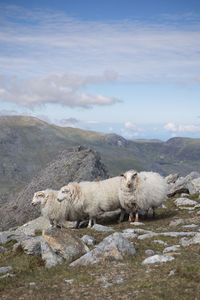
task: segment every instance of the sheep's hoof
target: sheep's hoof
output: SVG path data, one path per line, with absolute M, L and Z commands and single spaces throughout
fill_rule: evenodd
M 129 222 L 134 222 L 134 220 L 133 216 L 129 216 Z

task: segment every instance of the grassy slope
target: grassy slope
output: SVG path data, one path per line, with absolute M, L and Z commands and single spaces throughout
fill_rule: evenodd
M 139 299 L 143 300 L 148 299 L 200 299 L 200 252 L 199 245 L 185 247 L 181 247 L 180 254 L 174 254 L 175 260 L 164 264 L 144 266 L 140 263 L 146 258 L 144 251 L 150 248 L 160 255 L 165 247 L 165 246 L 153 242 L 154 239 L 160 239 L 167 242 L 170 245 L 178 244 L 179 238 L 156 237 L 151 239 L 141 240 L 132 240 L 138 253 L 133 257 L 126 257 L 121 263 L 113 260 L 109 260 L 102 264 L 85 267 L 69 268 L 67 264 L 60 265 L 49 270 L 44 268 L 41 258 L 26 255 L 21 252 L 13 253 L 11 250 L 2 254 L 0 266 L 12 265 L 16 276 L 12 278 L 0 279 L 0 299 L 90 299 Z M 176 231 L 183 231 L 181 225 L 174 228 L 168 226 L 170 221 L 180 218 L 187 220 L 188 224 L 188 218 L 197 218 L 197 224 L 199 221 L 196 212 L 188 213 L 188 211 L 178 210 L 175 208 L 172 198 L 166 202 L 167 209 L 159 209 L 156 219 L 142 220 L 146 224 L 143 228 L 157 232 Z M 103 224 L 114 227 L 115 231 L 121 231 L 132 226 L 126 221 L 118 225 L 115 219 L 104 221 Z M 79 236 L 86 234 L 93 235 L 99 243 L 106 235 L 85 228 L 74 231 Z M 105 282 L 112 283 L 112 285 L 106 288 L 102 287 Z M 124 279 L 122 283 L 116 283 L 119 276 Z M 74 279 L 72 284 L 66 283 L 65 279 Z M 171 270 L 177 270 L 173 276 L 168 276 Z M 7 249 L 12 249 L 12 242 L 6 245 Z M 37 286 L 30 286 L 30 282 L 35 282 Z

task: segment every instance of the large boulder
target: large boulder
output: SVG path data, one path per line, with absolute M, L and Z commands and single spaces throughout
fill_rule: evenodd
M 191 183 L 192 181 L 197 178 L 200 178 L 200 173 L 196 172 L 191 172 L 190 174 L 185 177 L 177 177 L 177 180 L 174 182 L 169 179 L 173 178 L 176 179 L 176 177 L 177 176 L 169 176 L 166 178 L 169 184 L 168 185 L 168 197 L 173 197 L 175 194 L 180 193 L 189 193 L 190 190 L 191 192 L 191 187 L 190 189 Z
M 40 215 L 40 208 L 32 207 L 31 202 L 33 195 L 36 191 L 43 190 L 49 188 L 57 190 L 58 189 L 72 181 L 91 181 L 101 179 L 105 179 L 109 177 L 108 173 L 105 167 L 101 162 L 99 154 L 92 150 L 81 146 L 78 147 L 70 148 L 57 157 L 59 158 L 51 163 L 36 176 L 31 181 L 18 195 L 18 196 L 0 209 L 0 227 L 4 230 L 14 226 L 20 225 L 37 217 Z

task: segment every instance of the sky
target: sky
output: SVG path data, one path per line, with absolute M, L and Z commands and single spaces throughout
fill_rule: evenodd
M 166 140 L 176 136 L 200 138 L 200 0 L 103 0 L 99 1 L 95 0 L 8 0 L 4 1 L 0 0 L 0 115 L 29 115 L 60 126 L 118 134 L 128 139 L 157 139 Z

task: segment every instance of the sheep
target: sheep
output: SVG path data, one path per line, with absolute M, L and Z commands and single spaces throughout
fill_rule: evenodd
M 101 214 L 108 211 L 112 211 L 121 208 L 120 201 L 119 203 L 118 186 L 120 181 L 120 177 L 116 177 L 108 179 L 102 181 L 94 182 L 86 182 L 78 183 L 74 182 L 67 185 L 61 188 L 58 194 L 58 201 L 62 202 L 63 200 L 66 202 L 70 202 L 71 206 L 73 206 L 74 210 L 81 215 L 89 215 L 89 221 L 88 228 L 92 227 L 92 223 L 96 224 L 96 217 Z M 122 209 L 120 217 L 120 221 L 122 221 L 124 217 L 125 211 Z
M 121 178 L 119 186 L 119 198 L 121 206 L 129 213 L 129 220 L 133 222 L 133 209 L 135 209 L 136 216 L 135 218 L 135 222 L 138 222 L 138 211 L 141 210 L 148 212 L 151 207 L 153 210 L 153 217 L 155 217 L 155 212 L 156 208 L 160 206 L 165 199 L 167 194 L 167 184 L 164 178 L 157 173 L 153 172 L 143 172 L 137 173 L 134 169 L 121 174 Z
M 67 207 L 65 202 L 59 203 L 57 200 L 58 195 L 58 191 L 47 189 L 47 190 L 35 192 L 32 201 L 32 205 L 37 205 L 39 202 L 41 205 L 41 211 L 42 215 L 48 219 L 49 219 L 51 226 L 58 226 L 65 227 L 63 223 L 67 220 L 72 221 L 77 221 L 76 226 L 77 229 L 78 227 L 80 222 L 80 218 L 78 214 L 74 211 L 73 206 L 72 208 L 69 202 Z

